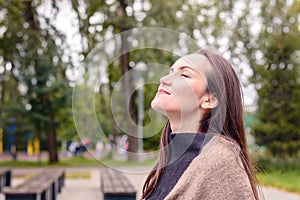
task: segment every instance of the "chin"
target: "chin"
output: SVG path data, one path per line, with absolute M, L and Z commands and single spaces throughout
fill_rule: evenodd
M 170 115 L 175 115 L 173 114 L 179 113 L 182 111 L 176 107 L 172 106 L 170 106 L 170 103 L 164 102 L 165 103 L 156 100 L 154 99 L 151 103 L 151 107 L 156 111 L 161 113 L 162 114 L 167 117 Z
M 165 114 L 165 106 L 164 106 L 155 99 L 153 99 L 151 103 L 151 106 L 154 110 L 163 114 Z

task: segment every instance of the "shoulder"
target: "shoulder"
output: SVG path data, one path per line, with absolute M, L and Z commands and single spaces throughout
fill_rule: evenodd
M 211 137 L 202 149 L 200 153 L 191 163 L 182 176 L 173 190 L 172 194 L 178 197 L 183 194 L 188 194 L 194 197 L 201 197 L 201 199 L 253 199 L 253 195 L 250 183 L 247 175 L 242 163 L 239 153 L 240 152 L 239 147 L 236 143 L 228 140 L 221 136 L 216 135 Z M 184 191 L 189 191 L 188 193 Z
M 226 139 L 222 136 L 218 135 L 214 135 L 203 147 L 199 155 L 193 160 L 185 171 L 184 175 L 188 177 L 197 177 L 197 184 L 200 182 L 204 182 L 205 184 L 218 182 L 219 185 L 228 184 L 233 181 L 236 182 L 240 181 L 244 182 L 248 182 L 248 178 L 247 174 L 240 157 L 240 151 L 239 147 L 236 143 Z
M 218 165 L 222 164 L 222 167 L 225 163 L 230 165 L 235 164 L 241 165 L 240 152 L 240 148 L 238 144 L 234 141 L 232 141 L 220 135 L 214 135 L 206 144 L 202 149 L 200 153 L 196 158 L 195 161 L 199 160 L 200 161 L 201 159 L 201 163 L 203 163 L 203 159 L 208 162 L 204 162 L 207 164 Z
M 239 155 L 240 151 L 239 145 L 235 142 L 229 140 L 222 136 L 218 134 L 207 134 L 204 140 L 204 144 L 201 149 L 200 154 L 195 157 L 189 165 L 185 173 L 192 172 L 192 173 L 197 172 L 198 176 L 199 175 L 204 176 L 206 172 L 211 175 L 210 171 L 219 171 L 225 168 L 232 167 L 231 171 L 237 167 L 241 168 L 243 171 L 243 166 Z M 202 173 L 198 173 L 200 171 Z
M 229 178 L 225 176 L 235 177 L 237 175 L 248 177 L 243 166 L 242 161 L 240 157 L 240 150 L 239 145 L 235 142 L 229 140 L 220 135 L 212 135 L 214 136 L 209 136 L 199 155 L 195 157 L 188 167 L 184 173 L 185 176 L 190 176 L 194 177 L 196 176 L 200 178 L 200 180 L 206 180 L 202 177 L 218 177 L 219 181 L 221 177 L 225 178 Z

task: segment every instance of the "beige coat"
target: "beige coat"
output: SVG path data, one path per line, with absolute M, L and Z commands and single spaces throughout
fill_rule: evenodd
M 215 136 L 206 144 L 199 155 L 194 159 L 186 170 L 182 175 L 174 187 L 165 199 L 168 200 L 238 200 L 255 200 L 248 177 L 243 167 L 241 159 L 239 158 L 237 145 L 234 144 L 219 136 Z

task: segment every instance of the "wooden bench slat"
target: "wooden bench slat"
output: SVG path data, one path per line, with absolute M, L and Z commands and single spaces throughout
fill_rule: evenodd
M 63 172 L 47 172 L 43 171 L 41 172 L 35 176 L 30 178 L 23 183 L 19 185 L 14 188 L 9 188 L 5 189 L 5 193 L 42 193 L 45 189 L 49 185 L 59 177 L 62 173 Z
M 26 180 L 21 184 L 13 188 L 5 188 L 3 192 L 5 194 L 6 198 L 11 199 L 25 198 L 32 199 L 40 195 L 44 195 L 53 196 L 52 197 L 52 199 L 55 199 L 56 193 L 61 191 L 60 190 L 60 186 L 61 188 L 63 186 L 64 172 L 63 170 L 46 170 L 40 172 L 36 175 Z M 49 195 L 49 191 L 50 192 L 52 193 Z
M 111 169 L 107 168 L 103 168 L 102 171 L 101 176 L 102 190 L 104 197 L 104 199 L 113 199 L 117 197 L 124 198 L 127 196 L 130 199 L 135 199 L 136 195 L 136 191 L 129 180 L 121 172 Z

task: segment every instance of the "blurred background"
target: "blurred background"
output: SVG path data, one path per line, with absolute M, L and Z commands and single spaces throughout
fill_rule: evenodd
M 66 159 L 84 155 L 89 159 L 88 148 L 94 157 L 109 160 L 119 159 L 125 162 L 141 162 L 140 157 L 127 155 L 126 150 L 130 152 L 144 153 L 142 162 L 155 159 L 159 144 L 160 132 L 165 120 L 162 116 L 151 117 L 150 103 L 156 92 L 158 82 L 145 83 L 150 73 L 135 75 L 143 78 L 142 86 L 130 93 L 131 79 L 125 81 L 125 89 L 118 92 L 125 97 L 128 104 L 129 115 L 113 115 L 111 102 L 115 86 L 125 74 L 140 65 L 148 65 L 149 73 L 149 63 L 160 63 L 168 67 L 183 54 L 197 50 L 186 43 L 183 36 L 189 36 L 199 47 L 213 46 L 232 63 L 241 80 L 243 86 L 245 110 L 245 124 L 251 156 L 257 162 L 259 182 L 300 193 L 300 68 L 300 0 L 188 0 L 184 1 L 158 0 L 26 0 L 0 0 L 0 158 L 3 165 L 13 165 L 19 161 L 32 160 L 37 163 L 59 163 Z M 144 27 L 161 27 L 180 33 L 173 40 L 173 45 L 181 47 L 172 52 L 154 48 L 127 50 L 128 46 L 139 43 L 128 36 L 119 38 L 119 44 L 107 43 L 113 36 L 132 29 Z M 128 116 L 140 126 L 152 124 L 150 128 L 132 130 L 132 134 L 128 135 L 118 126 L 115 119 L 127 124 Z M 85 116 L 92 109 L 96 114 L 102 133 L 98 132 Z M 72 98 L 76 87 L 82 98 L 76 98 L 76 105 L 80 116 L 75 123 L 72 108 Z M 89 83 L 95 74 L 101 81 L 97 84 Z M 121 51 L 120 56 L 110 59 L 106 58 L 115 55 L 113 51 Z M 75 127 L 79 127 L 87 133 L 80 135 Z M 91 91 L 93 95 L 84 95 L 83 91 Z M 137 137 L 140 133 L 145 136 L 142 140 Z M 104 64 L 98 60 L 112 61 Z M 163 36 L 161 42 L 169 42 Z M 150 41 L 149 36 L 145 36 L 145 41 Z M 87 160 L 78 160 L 78 162 L 87 162 Z

